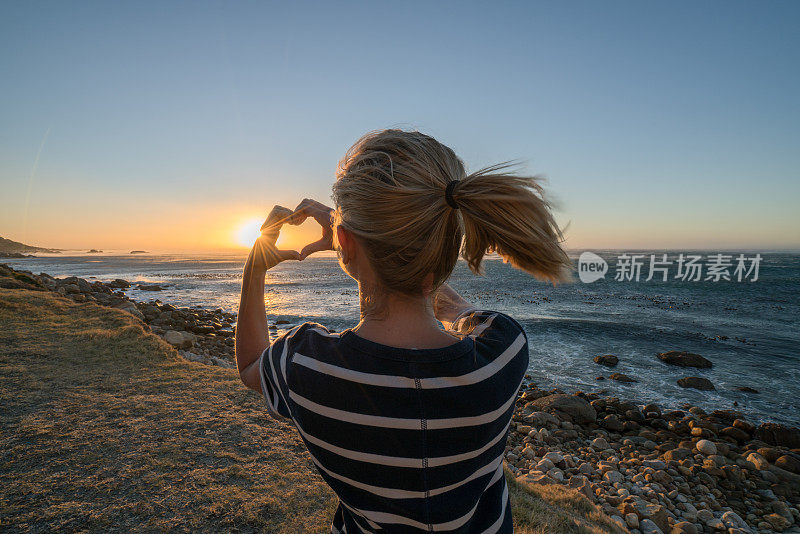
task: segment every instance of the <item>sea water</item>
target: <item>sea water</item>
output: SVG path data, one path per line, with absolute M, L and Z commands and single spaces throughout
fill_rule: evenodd
M 616 281 L 612 273 L 591 284 L 576 282 L 555 287 L 536 280 L 495 258 L 485 262 L 485 276 L 476 276 L 460 261 L 449 283 L 479 308 L 501 311 L 515 317 L 526 329 L 530 351 L 530 376 L 540 388 L 558 387 L 566 391 L 600 391 L 638 402 L 656 402 L 667 408 L 689 403 L 708 409 L 738 409 L 756 421 L 771 420 L 800 426 L 800 253 L 762 252 L 758 281 L 723 281 L 644 280 Z M 238 303 L 244 254 L 129 254 L 75 255 L 63 254 L 4 261 L 13 267 L 58 276 L 74 276 L 105 281 L 117 278 L 163 285 L 164 291 L 152 292 L 131 288 L 125 292 L 136 300 L 158 299 L 179 306 L 197 306 L 236 312 Z M 322 255 L 299 262 L 285 262 L 269 271 L 266 278 L 267 309 L 272 319 L 292 322 L 315 321 L 340 331 L 358 322 L 357 285 L 341 271 L 335 257 Z M 669 366 L 658 360 L 656 354 L 671 350 L 699 353 L 713 362 L 712 369 L 694 369 Z M 717 390 L 705 391 L 680 388 L 675 381 L 684 376 L 701 376 L 711 380 Z M 621 360 L 613 370 L 591 361 L 598 354 L 614 354 Z M 627 385 L 606 379 L 611 372 L 623 373 L 638 381 Z M 756 394 L 736 390 L 744 385 L 760 391 Z M 619 253 L 605 250 L 599 254 L 607 258 Z

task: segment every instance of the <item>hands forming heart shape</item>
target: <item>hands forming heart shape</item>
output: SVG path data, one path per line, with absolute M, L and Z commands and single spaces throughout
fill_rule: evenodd
M 285 260 L 302 260 L 315 252 L 333 249 L 333 241 L 332 218 L 333 210 L 317 201 L 305 198 L 294 210 L 275 205 L 261 228 L 261 235 L 254 245 L 251 257 L 258 265 L 268 269 Z M 299 252 L 292 250 L 278 250 L 275 246 L 282 224 L 300 225 L 309 217 L 314 218 L 322 228 L 322 238 L 307 245 Z

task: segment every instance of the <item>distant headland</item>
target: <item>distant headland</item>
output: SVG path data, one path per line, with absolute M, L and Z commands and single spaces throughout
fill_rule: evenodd
M 0 237 L 0 257 L 26 257 L 26 254 L 39 252 L 44 253 L 59 253 L 63 250 L 57 249 L 52 249 L 28 245 L 8 239 Z

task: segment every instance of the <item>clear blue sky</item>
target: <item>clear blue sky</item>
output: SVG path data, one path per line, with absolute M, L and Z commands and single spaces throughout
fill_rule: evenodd
M 0 3 L 0 235 L 50 246 L 198 248 L 221 245 L 238 221 L 262 213 L 276 202 L 291 205 L 309 195 L 328 201 L 336 162 L 352 142 L 367 130 L 394 126 L 421 129 L 453 147 L 472 169 L 502 160 L 523 159 L 530 171 L 546 175 L 571 247 L 800 248 L 800 2 L 617 2 L 521 3 L 369 2 L 362 3 L 240 2 L 9 2 Z

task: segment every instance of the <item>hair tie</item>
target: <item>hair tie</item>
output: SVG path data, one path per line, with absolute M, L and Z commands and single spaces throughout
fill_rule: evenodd
M 453 192 L 455 187 L 459 182 L 456 180 L 451 180 L 447 185 L 445 189 L 445 198 L 446 202 L 451 208 L 455 209 L 459 209 L 458 205 L 453 197 Z

